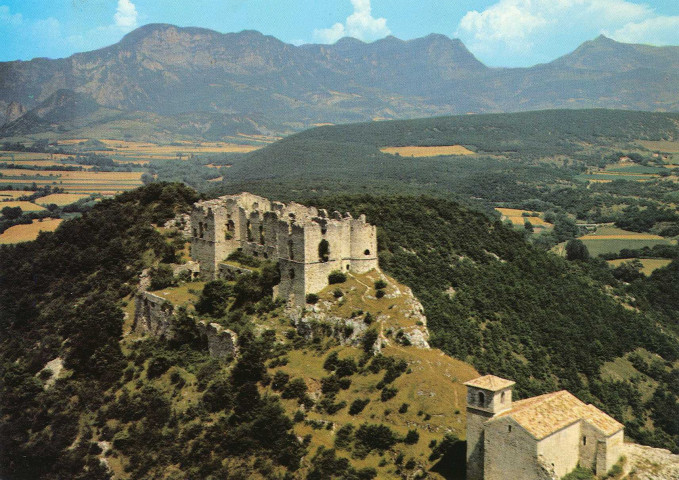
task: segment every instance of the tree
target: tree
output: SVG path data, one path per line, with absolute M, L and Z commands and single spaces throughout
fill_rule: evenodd
M 589 253 L 587 248 L 585 244 L 580 240 L 576 239 L 572 239 L 567 242 L 566 247 L 566 256 L 567 260 L 589 260 Z
M 21 207 L 16 206 L 18 207 L 6 207 L 2 208 L 1 213 L 2 211 L 2 215 L 8 219 L 13 220 L 19 218 L 22 214 L 23 213 Z

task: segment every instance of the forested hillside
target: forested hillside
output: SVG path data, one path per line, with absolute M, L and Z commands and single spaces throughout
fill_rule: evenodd
M 162 273 L 164 264 L 178 261 L 185 244 L 178 235 L 153 227 L 187 209 L 198 196 L 181 185 L 156 183 L 100 203 L 80 218 L 64 223 L 54 234 L 43 234 L 34 242 L 0 248 L 0 389 L 0 475 L 4 478 L 107 478 L 105 460 L 119 475 L 135 478 L 245 478 L 252 475 L 270 478 L 326 478 L 334 472 L 345 472 L 337 478 L 366 479 L 388 474 L 396 477 L 420 469 L 445 472 L 461 470 L 459 441 L 442 430 L 431 430 L 437 402 L 447 390 L 461 387 L 448 376 L 434 375 L 442 363 L 410 346 L 389 349 L 374 358 L 367 348 L 340 347 L 333 335 L 306 338 L 294 332 L 282 306 L 269 297 L 278 278 L 273 264 L 260 265 L 257 273 L 229 283 L 215 282 L 190 294 L 200 297 L 197 314 L 238 331 L 240 352 L 236 361 L 220 363 L 210 358 L 190 312 L 179 309 L 175 326 L 179 335 L 171 341 L 123 337 L 125 321 L 129 329 L 130 299 L 143 268 Z M 317 206 L 366 215 L 378 228 L 379 260 L 385 272 L 411 287 L 424 306 L 434 346 L 485 371 L 515 379 L 520 397 L 565 387 L 626 423 L 628 436 L 641 442 L 678 450 L 679 343 L 677 333 L 677 260 L 649 277 L 622 284 L 600 261 L 568 261 L 529 246 L 522 235 L 480 213 L 443 199 L 394 196 L 357 196 L 316 199 Z M 631 364 L 639 376 L 617 381 L 603 375 L 615 361 Z M 409 400 L 399 392 L 424 382 L 439 395 Z M 462 405 L 451 404 L 437 422 L 450 422 L 460 433 Z M 299 374 L 320 376 L 319 397 L 312 398 Z M 64 360 L 61 374 L 48 367 L 57 359 Z M 371 322 L 365 311 L 351 313 Z M 341 299 L 332 289 L 323 295 Z M 310 432 L 301 440 L 292 432 Z M 429 407 L 416 407 L 414 402 L 428 402 Z M 458 365 L 469 376 L 472 369 Z

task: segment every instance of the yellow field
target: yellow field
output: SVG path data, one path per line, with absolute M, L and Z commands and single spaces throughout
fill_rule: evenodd
M 8 201 L 0 203 L 0 208 L 9 207 L 19 207 L 25 212 L 34 212 L 47 210 L 45 208 L 34 203 L 25 201 Z
M 507 219 L 515 225 L 523 225 L 527 220 L 534 226 L 551 226 L 551 224 L 545 221 L 539 217 L 525 217 L 521 214 L 525 213 L 529 214 L 536 213 L 542 213 L 540 212 L 533 212 L 525 210 L 506 208 L 496 208 L 495 210 L 501 213 L 503 220 Z
M 75 171 L 59 171 L 37 170 L 7 169 L 0 169 L 0 174 L 11 177 L 22 177 L 26 176 L 31 177 L 35 176 L 48 177 L 57 177 L 61 179 L 82 180 L 89 180 L 93 179 L 115 181 L 113 182 L 126 181 L 140 181 L 143 172 L 97 172 Z
M 452 145 L 450 146 L 416 146 L 394 147 L 386 147 L 381 149 L 381 152 L 394 155 L 398 154 L 402 156 L 417 157 L 427 157 L 447 155 L 474 155 L 474 152 L 460 145 Z
M 19 190 L 0 190 L 0 201 L 11 199 L 12 200 L 19 198 L 26 195 L 30 195 L 34 193 L 33 191 Z
M 68 205 L 84 198 L 86 198 L 90 195 L 80 194 L 67 194 L 53 194 L 37 199 L 36 202 L 42 205 L 46 205 L 55 204 L 58 206 L 63 206 Z
M 648 276 L 655 270 L 665 267 L 671 263 L 671 259 L 662 259 L 651 258 L 647 259 L 638 259 L 643 265 L 641 272 Z M 609 260 L 607 263 L 613 267 L 616 267 L 623 263 L 631 261 L 635 259 L 616 259 L 614 260 Z
M 582 240 L 598 240 L 611 239 L 644 240 L 664 240 L 664 238 L 660 236 L 647 233 L 630 232 L 611 226 L 604 226 L 598 228 L 596 232 L 581 237 Z
M 37 238 L 40 231 L 51 232 L 55 230 L 63 220 L 61 219 L 46 219 L 42 221 L 38 221 L 34 220 L 32 224 L 20 225 L 16 225 L 8 229 L 0 235 L 0 244 L 11 244 L 34 240 Z

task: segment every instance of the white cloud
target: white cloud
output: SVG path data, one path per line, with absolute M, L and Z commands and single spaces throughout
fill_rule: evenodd
M 385 37 L 391 33 L 387 26 L 385 18 L 374 18 L 372 15 L 370 0 L 351 0 L 354 9 L 352 14 L 347 18 L 345 23 L 336 23 L 332 26 L 328 28 L 314 30 L 313 35 L 315 39 L 324 43 L 333 43 L 343 37 L 348 36 L 356 38 L 365 41 L 369 41 Z
M 675 45 L 679 44 L 679 16 L 657 16 L 635 23 L 629 23 L 611 33 L 607 34 L 612 38 L 621 42 L 636 43 L 648 43 L 656 45 Z
M 114 16 L 114 24 L 124 30 L 130 30 L 136 27 L 138 14 L 135 5 L 129 0 L 118 0 L 117 10 Z
M 0 5 L 0 23 L 15 26 L 21 25 L 23 22 L 23 17 L 21 13 L 12 14 L 10 10 L 9 6 L 4 5 Z
M 505 56 L 520 53 L 536 56 L 541 52 L 543 57 L 547 57 L 546 50 L 568 43 L 568 48 L 574 48 L 573 41 L 581 42 L 603 33 L 608 34 L 617 40 L 650 43 L 679 43 L 678 17 L 659 16 L 648 4 L 625 0 L 500 0 L 481 11 L 470 11 L 460 20 L 456 33 L 472 51 L 482 56 L 499 59 Z

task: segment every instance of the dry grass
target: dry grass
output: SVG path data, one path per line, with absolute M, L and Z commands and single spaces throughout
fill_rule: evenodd
M 0 208 L 9 207 L 20 207 L 23 212 L 34 212 L 47 210 L 45 208 L 34 203 L 25 201 L 8 201 L 0 203 Z
M 394 147 L 386 147 L 381 149 L 381 152 L 396 155 L 414 157 L 427 157 L 447 155 L 474 155 L 474 152 L 461 145 L 452 145 L 450 146 L 416 146 Z
M 638 141 L 638 143 L 650 150 L 654 151 L 658 151 L 670 153 L 679 153 L 679 141 Z
M 643 266 L 641 270 L 646 276 L 650 275 L 653 271 L 666 266 L 670 264 L 672 260 L 668 259 L 648 258 L 650 259 L 638 259 L 642 264 Z M 609 260 L 608 263 L 613 267 L 617 267 L 623 263 L 631 261 L 635 259 L 621 259 Z
M 83 194 L 67 194 L 53 194 L 40 198 L 36 201 L 42 205 L 46 205 L 55 204 L 58 206 L 63 206 L 71 204 L 76 202 L 81 199 L 88 198 L 89 195 Z
M 100 172 L 78 171 L 59 171 L 37 170 L 7 169 L 0 169 L 0 174 L 11 177 L 32 177 L 36 176 L 57 178 L 61 179 L 78 180 L 97 180 L 102 181 L 106 180 L 116 182 L 124 181 L 125 182 L 141 182 L 141 177 L 143 172 Z
M 8 229 L 0 235 L 0 244 L 12 244 L 34 240 L 37 238 L 40 231 L 51 232 L 55 230 L 63 220 L 61 219 L 45 219 L 44 221 L 38 221 L 34 220 L 32 224 L 20 225 L 16 225 Z
M 598 228 L 596 232 L 581 237 L 582 240 L 603 240 L 618 239 L 625 240 L 623 239 L 634 240 L 664 240 L 664 238 L 660 236 L 647 233 L 641 233 L 625 231 L 625 230 L 610 226 L 604 226 Z

